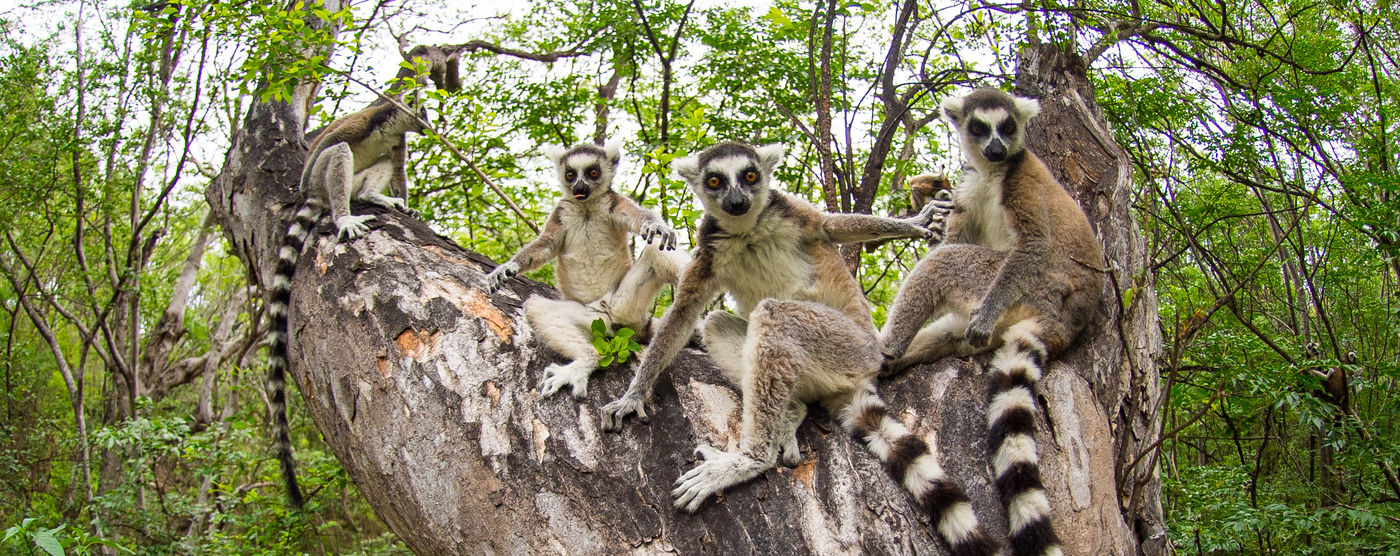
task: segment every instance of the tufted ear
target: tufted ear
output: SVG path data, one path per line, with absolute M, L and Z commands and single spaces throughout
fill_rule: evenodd
M 555 145 L 549 145 L 544 148 L 544 153 L 550 160 L 556 166 L 560 164 L 562 158 L 567 151 L 566 147 Z
M 946 119 L 948 119 L 955 127 L 959 125 L 964 116 L 963 109 L 964 100 L 963 97 L 947 97 L 941 101 L 940 106 Z
M 1036 116 L 1040 111 L 1040 105 L 1038 100 L 1022 97 L 1015 97 L 1015 106 L 1018 113 L 1018 120 L 1024 122 Z
M 620 144 L 613 141 L 608 141 L 604 146 L 604 151 L 608 159 L 615 168 L 620 163 Z
M 693 182 L 698 180 L 698 157 L 692 156 L 674 160 L 672 166 L 677 175 L 682 179 L 688 182 Z
M 760 162 L 770 173 L 779 165 L 785 153 L 785 145 L 778 143 L 757 147 L 755 150 L 759 158 Z

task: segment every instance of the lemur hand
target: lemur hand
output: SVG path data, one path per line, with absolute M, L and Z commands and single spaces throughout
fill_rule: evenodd
M 655 237 L 659 239 L 658 248 L 662 250 L 675 250 L 677 241 L 677 235 L 675 231 L 664 223 L 659 221 L 648 221 L 642 225 L 640 232 L 643 238 L 647 243 L 651 243 Z
M 617 400 L 604 406 L 602 417 L 602 427 L 605 432 L 620 432 L 626 417 L 635 414 L 642 423 L 649 423 L 649 419 L 646 413 L 642 396 L 634 393 L 630 390 Z
M 949 191 L 940 189 L 929 201 L 918 214 L 912 218 L 914 223 L 929 230 L 930 234 L 928 238 L 935 242 L 941 242 L 945 233 L 946 219 L 955 207 Z
M 989 315 L 980 308 L 973 311 L 971 321 L 966 332 L 966 339 L 971 346 L 978 348 L 985 347 L 988 343 L 1000 315 Z
M 519 265 L 513 261 L 509 261 L 500 265 L 485 277 L 483 288 L 486 294 L 493 294 L 507 280 L 516 275 L 519 271 Z

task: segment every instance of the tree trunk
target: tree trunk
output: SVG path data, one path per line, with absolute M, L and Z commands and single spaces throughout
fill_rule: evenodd
M 670 508 L 672 482 L 696 460 L 691 451 L 698 442 L 729 448 L 736 442 L 741 401 L 702 352 L 686 349 L 658 382 L 650 425 L 630 422 L 622 434 L 601 433 L 598 424 L 599 408 L 625 391 L 629 373 L 619 370 L 596 373 L 589 398 L 579 403 L 562 395 L 542 400 L 535 386 L 546 365 L 558 360 L 537 342 L 521 318 L 520 305 L 529 294 L 556 295 L 537 283 L 514 279 L 494 298 L 477 289 L 491 264 L 401 214 L 358 205 L 356 211 L 378 213 L 375 230 L 351 243 L 335 243 L 328 223 L 302 256 L 292 293 L 290 370 L 317 427 L 380 517 L 417 553 L 538 553 L 609 554 L 627 551 L 941 554 L 944 550 L 915 503 L 862 447 L 842 433 L 829 416 L 816 411 L 798 431 L 805 458 L 798 468 L 772 470 L 706 504 L 693 517 Z M 1121 325 L 1111 286 L 1090 336 L 1050 369 L 1040 386 L 1054 431 L 1038 439 L 1056 522 L 1070 554 L 1132 553 L 1142 538 L 1162 540 L 1154 466 L 1144 460 L 1129 477 L 1147 479 L 1136 491 L 1115 476 L 1156 433 L 1155 303 L 1149 282 L 1139 288 Z M 269 284 L 278 245 L 296 201 L 294 189 L 304 155 L 299 146 L 305 96 L 290 104 L 256 102 L 231 149 L 223 172 L 205 193 L 232 244 L 258 283 Z M 977 361 L 950 360 L 905 374 L 881 388 L 903 420 L 925 435 L 937 435 L 947 473 L 968 488 L 975 509 L 993 533 L 1005 537 L 1005 515 L 991 481 L 985 437 L 986 374 Z M 1076 91 L 1053 80 L 1029 80 L 1045 90 L 1046 117 L 1033 130 L 1033 144 L 1055 168 L 1065 168 L 1064 142 L 1077 140 L 1079 160 L 1065 183 L 1077 192 L 1103 235 L 1120 289 L 1143 268 L 1142 242 L 1129 218 L 1129 169 L 1111 142 L 1102 151 L 1087 147 L 1099 118 L 1080 126 L 1057 96 Z M 1047 124 L 1054 122 L 1058 136 L 1046 138 Z
M 1143 554 L 1163 554 L 1166 549 L 1155 445 L 1161 430 L 1161 395 L 1157 364 L 1162 352 L 1154 276 L 1146 270 L 1148 259 L 1144 240 L 1132 217 L 1133 184 L 1130 158 L 1115 142 L 1097 105 L 1082 57 L 1049 44 L 1026 47 L 1021 53 L 1016 76 L 1016 93 L 1039 99 L 1043 111 L 1028 127 L 1028 144 L 1083 207 L 1104 246 L 1106 279 L 1098 316 L 1082 338 L 1053 366 L 1040 388 L 1055 429 L 1055 466 L 1042 457 L 1061 535 L 1083 535 L 1091 543 L 1065 553 L 1120 553 L 1132 545 Z M 1077 426 L 1111 436 L 1088 439 L 1073 429 Z M 1123 528 L 1121 540 L 1102 534 Z M 1112 457 L 1111 467 L 1103 468 L 1103 459 Z M 1109 485 L 1115 485 L 1114 492 L 1099 492 Z M 1078 407 L 1077 416 L 1064 410 Z

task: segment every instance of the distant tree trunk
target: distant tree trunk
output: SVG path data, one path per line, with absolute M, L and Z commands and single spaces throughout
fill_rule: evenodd
M 589 399 L 540 398 L 535 386 L 546 365 L 556 360 L 534 338 L 519 313 L 528 294 L 556 295 L 541 285 L 517 279 L 492 298 L 477 289 L 491 262 L 462 249 L 402 214 L 356 205 L 379 216 L 374 231 L 354 242 L 336 243 L 325 224 L 300 261 L 292 298 L 290 369 L 312 418 L 345 468 L 379 515 L 414 551 L 421 553 L 534 553 L 611 554 L 625 551 L 942 554 L 944 549 L 909 496 L 888 477 L 877 462 L 818 410 L 798 431 L 806 460 L 795 469 L 775 469 L 707 504 L 693 517 L 670 508 L 672 482 L 695 461 L 691 451 L 698 442 L 731 447 L 737 440 L 740 400 L 703 353 L 685 349 L 658 383 L 650 425 L 633 422 L 619 435 L 599 432 L 599 408 L 625 390 L 629 373 L 618 370 L 597 373 Z M 1159 552 L 1162 536 L 1153 459 L 1124 474 L 1122 466 L 1156 435 L 1155 303 L 1150 282 L 1140 285 L 1122 320 L 1109 287 L 1097 326 L 1062 362 L 1052 366 L 1041 386 L 1054 432 L 1039 439 L 1056 520 L 1070 554 L 1133 553 L 1148 538 L 1147 553 Z M 307 97 L 299 96 L 290 104 L 254 103 L 207 197 L 233 248 L 258 283 L 269 284 L 278 245 L 296 201 L 294 190 L 304 155 L 299 146 Z M 1057 169 L 1073 168 L 1065 182 L 1080 196 L 1104 239 L 1119 287 L 1126 290 L 1143 267 L 1142 241 L 1130 220 L 1128 167 L 1092 108 L 1084 120 L 1058 100 L 1080 89 L 1059 82 L 1061 72 L 1026 75 L 1045 99 L 1045 123 L 1033 129 L 1033 143 Z M 986 375 L 978 361 L 949 360 L 905 375 L 883 386 L 892 406 L 915 430 L 937 437 L 946 469 L 970 491 L 975 509 L 994 533 L 1005 534 L 1005 516 L 991 482 L 985 439 Z M 1044 135 L 1053 122 L 1056 141 L 1078 140 L 1074 164 Z M 1109 143 L 1093 149 L 1094 136 Z

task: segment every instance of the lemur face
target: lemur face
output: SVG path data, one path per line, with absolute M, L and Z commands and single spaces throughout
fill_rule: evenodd
M 752 211 L 762 211 L 767 205 L 772 174 L 784 153 L 783 145 L 767 145 L 756 148 L 742 143 L 727 142 L 712 146 L 698 154 L 675 162 L 675 169 L 701 201 L 707 212 L 719 216 L 742 216 Z
M 944 99 L 942 105 L 945 115 L 958 131 L 963 149 L 974 160 L 978 157 L 992 163 L 1002 162 L 1024 150 L 1024 124 L 1039 112 L 1038 101 L 1009 95 L 996 89 L 981 88 L 965 97 Z
M 561 190 L 565 196 L 580 201 L 598 198 L 599 194 L 610 189 L 620 157 L 616 146 L 599 147 L 591 144 L 579 144 L 565 151 L 562 147 L 551 147 L 546 153 L 554 161 Z

